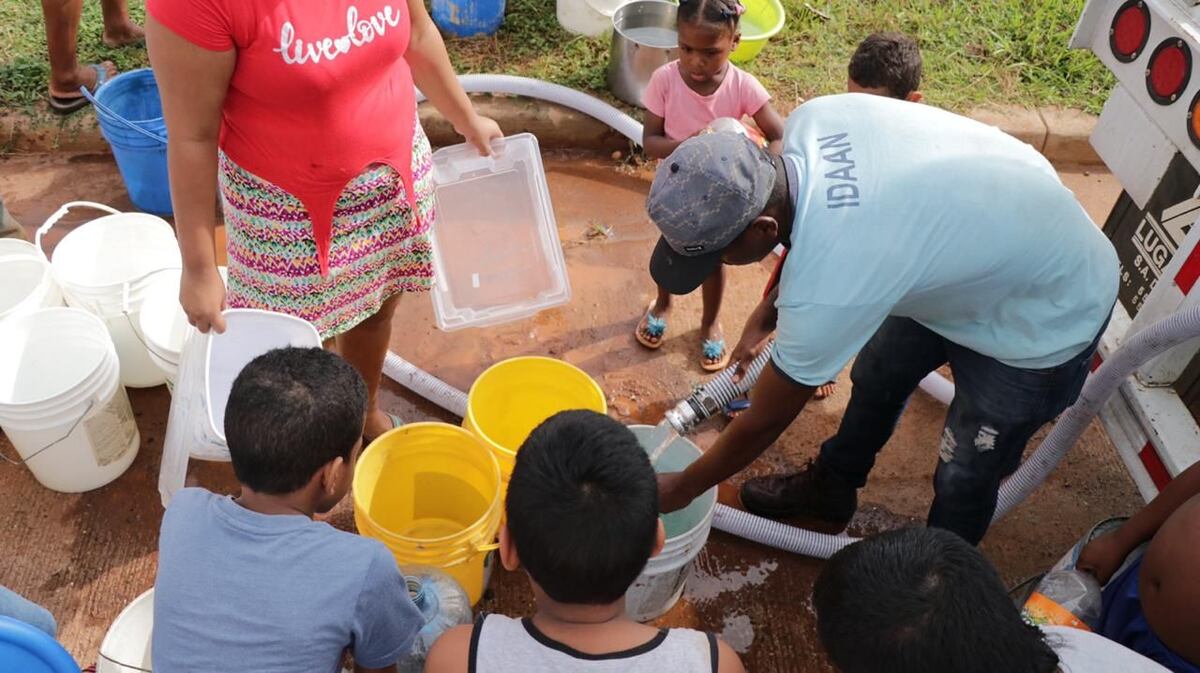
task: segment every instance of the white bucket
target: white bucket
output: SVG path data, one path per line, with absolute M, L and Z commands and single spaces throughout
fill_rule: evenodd
M 0 321 L 41 308 L 62 305 L 62 295 L 54 280 L 50 264 L 39 255 L 5 255 L 0 250 Z
M 42 256 L 35 245 L 25 240 L 18 238 L 0 238 L 0 257 L 13 256 L 29 256 L 41 258 Z
M 153 618 L 153 599 L 154 589 L 149 589 L 125 607 L 110 626 L 100 646 L 96 666 L 97 673 L 139 673 L 151 671 L 151 650 Z
M 556 16 L 561 26 L 570 32 L 591 37 L 597 37 L 612 29 L 612 16 L 616 9 L 629 0 L 556 0 Z
M 182 349 L 191 327 L 179 301 L 179 277 L 164 277 L 153 284 L 147 292 L 140 309 L 138 326 L 150 359 L 165 374 L 168 387 L 172 388 L 176 380 Z
M 660 554 L 650 559 L 642 573 L 626 593 L 626 612 L 634 620 L 644 622 L 659 618 L 674 606 L 682 594 L 694 560 L 707 541 L 717 500 L 717 490 L 715 486 L 696 499 L 686 508 L 663 517 L 668 536 Z M 703 452 L 687 438 L 679 437 L 670 444 L 660 457 L 655 467 L 657 472 L 670 472 L 681 471 L 701 456 Z M 648 452 L 656 447 L 646 445 L 656 429 L 652 426 L 636 425 L 630 427 Z
M 273 349 L 288 347 L 320 348 L 322 344 L 319 333 L 311 323 L 289 315 L 253 309 L 233 309 L 225 311 L 226 331 L 221 334 L 213 334 L 208 342 L 203 385 L 206 399 L 207 415 L 211 436 L 224 443 L 224 419 L 226 406 L 234 381 L 243 368 L 257 357 Z
M 41 239 L 73 206 L 98 209 L 110 214 L 81 225 L 63 237 L 57 246 L 51 261 L 55 275 L 68 305 L 88 310 L 104 319 L 119 355 L 122 384 L 132 387 L 149 387 L 163 384 L 166 376 L 150 359 L 135 328 L 141 304 L 148 289 L 159 275 L 178 275 L 181 264 L 177 241 L 170 225 L 160 218 L 144 213 L 121 213 L 101 204 L 86 202 L 71 202 L 59 208 L 37 231 L 36 246 L 41 250 Z
M 55 491 L 74 493 L 98 488 L 116 479 L 127 469 L 137 455 L 140 437 L 126 393 L 120 384 L 117 354 L 102 320 L 84 311 L 70 308 L 48 308 L 8 319 L 0 327 L 0 425 L 25 464 L 41 484 Z
M 229 456 L 224 434 L 224 417 L 230 391 L 236 377 L 251 360 L 272 349 L 290 346 L 316 348 L 322 345 L 319 333 L 311 323 L 292 316 L 253 309 L 231 309 L 224 312 L 226 330 L 223 334 L 190 332 L 182 351 L 160 464 L 159 489 L 164 507 L 184 484 L 188 461 L 193 457 L 208 460 L 229 461 Z

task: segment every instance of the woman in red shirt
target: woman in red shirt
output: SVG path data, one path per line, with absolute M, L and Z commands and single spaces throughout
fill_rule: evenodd
M 401 294 L 428 289 L 433 275 L 428 229 L 433 213 L 431 150 L 416 116 L 414 83 L 467 140 L 485 155 L 501 133 L 494 121 L 477 115 L 455 77 L 443 41 L 420 0 L 147 0 L 147 42 L 159 84 L 168 131 L 168 158 L 177 233 L 183 258 L 181 302 L 190 322 L 203 332 L 225 329 L 221 313 L 226 306 L 268 309 L 312 321 L 325 340 L 357 368 L 368 384 L 371 404 L 363 434 L 372 439 L 399 422 L 377 407 L 377 390 L 391 332 L 391 320 Z M 228 293 L 216 269 L 214 199 L 220 191 L 228 241 Z

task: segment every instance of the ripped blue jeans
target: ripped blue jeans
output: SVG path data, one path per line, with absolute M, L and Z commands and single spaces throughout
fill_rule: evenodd
M 986 533 L 995 510 L 1000 482 L 1018 468 L 1026 444 L 1036 431 L 1068 408 L 1077 398 L 1088 373 L 1099 336 L 1086 350 L 1060 366 L 1037 370 L 1012 367 L 947 340 L 912 319 L 889 317 L 859 354 L 851 370 L 852 395 L 837 434 L 821 445 L 820 463 L 847 482 L 862 488 L 878 453 L 891 436 L 910 395 L 929 372 L 949 362 L 957 388 L 941 436 L 934 482 L 935 496 L 928 515 L 928 525 L 949 530 L 976 545 Z

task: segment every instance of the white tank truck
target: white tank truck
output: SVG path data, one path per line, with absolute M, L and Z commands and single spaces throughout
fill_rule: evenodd
M 1124 190 L 1103 227 L 1117 249 L 1121 264 L 1121 287 L 1111 324 L 1100 345 L 1097 363 L 1148 326 L 1172 314 L 1200 305 L 1200 228 L 1192 226 L 1200 215 L 1200 54 L 1200 0 L 1088 0 L 1072 38 L 1071 47 L 1091 50 L 1118 79 L 1109 96 L 1090 142 Z M 1200 340 L 1193 339 L 1142 365 L 1105 404 L 1099 416 L 1144 498 L 1149 500 L 1172 478 L 1200 458 Z

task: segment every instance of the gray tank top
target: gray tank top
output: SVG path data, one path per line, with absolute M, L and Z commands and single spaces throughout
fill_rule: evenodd
M 593 673 L 716 673 L 718 669 L 718 651 L 716 638 L 712 635 L 688 629 L 662 629 L 656 637 L 643 645 L 628 650 L 603 654 L 586 654 L 550 638 L 538 630 L 530 619 L 518 620 L 499 615 L 487 615 L 476 622 L 470 643 L 469 673 L 530 673 L 575 671 Z

